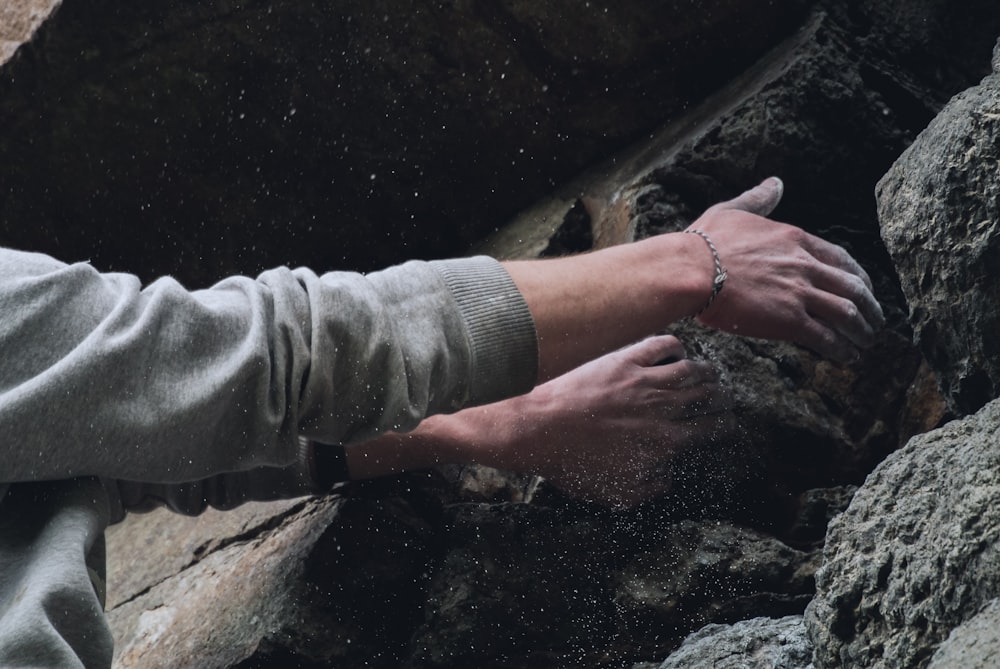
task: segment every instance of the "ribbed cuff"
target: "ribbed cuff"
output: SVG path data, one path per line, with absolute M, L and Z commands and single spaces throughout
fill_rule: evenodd
M 466 324 L 470 343 L 471 369 L 469 404 L 484 404 L 527 392 L 536 384 L 538 371 L 538 349 L 535 325 L 527 304 L 508 273 L 499 262 L 485 255 L 472 258 L 432 262 L 456 300 L 459 311 Z

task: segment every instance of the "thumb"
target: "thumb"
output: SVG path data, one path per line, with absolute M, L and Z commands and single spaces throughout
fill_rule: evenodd
M 650 337 L 635 344 L 625 350 L 628 357 L 634 363 L 644 367 L 664 364 L 668 360 L 678 360 L 686 358 L 686 353 L 683 343 L 673 335 L 658 335 Z
M 784 185 L 779 177 L 770 177 L 754 187 L 744 192 L 731 200 L 714 205 L 711 209 L 720 210 L 740 210 L 766 217 L 777 207 L 783 195 Z

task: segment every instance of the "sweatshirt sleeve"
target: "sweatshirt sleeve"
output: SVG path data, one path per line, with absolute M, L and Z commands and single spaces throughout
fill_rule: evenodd
M 5 436 L 3 481 L 34 480 L 94 475 L 108 478 L 165 483 L 200 480 L 222 472 L 298 465 L 300 437 L 334 444 L 366 439 L 384 430 L 408 431 L 427 415 L 491 401 L 529 390 L 537 374 L 537 344 L 529 310 L 504 269 L 491 258 L 409 263 L 368 275 L 276 269 L 254 278 L 232 277 L 206 290 L 189 291 L 167 277 L 145 287 L 131 274 L 102 274 L 86 263 L 67 265 L 42 255 L 0 249 L 0 429 Z

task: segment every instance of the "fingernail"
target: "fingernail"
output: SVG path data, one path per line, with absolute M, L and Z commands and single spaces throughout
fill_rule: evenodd
M 779 177 L 775 176 L 772 176 L 768 179 L 773 182 L 779 193 L 783 193 L 784 187 L 783 181 Z

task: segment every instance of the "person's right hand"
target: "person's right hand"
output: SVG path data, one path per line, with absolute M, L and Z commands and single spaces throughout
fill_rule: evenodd
M 872 294 L 872 284 L 865 270 L 841 247 L 825 241 L 796 227 L 775 222 L 765 218 L 777 205 L 783 193 L 783 184 L 778 178 L 770 178 L 732 200 L 712 206 L 688 229 L 698 229 L 708 235 L 714 243 L 727 276 L 723 288 L 711 304 L 697 319 L 705 325 L 744 336 L 793 341 L 837 362 L 851 362 L 859 356 L 859 349 L 874 344 L 874 333 L 885 324 L 882 309 Z M 708 244 L 704 244 L 705 263 L 712 264 L 713 260 Z
M 671 463 L 678 454 L 730 438 L 735 425 L 731 395 L 720 382 L 718 370 L 706 361 L 688 359 L 681 341 L 672 336 L 655 336 L 603 356 L 535 388 L 531 393 L 480 407 L 430 417 L 409 434 L 390 433 L 346 449 L 347 467 L 352 478 L 368 478 L 445 463 L 469 464 L 474 462 L 506 470 L 538 474 L 570 496 L 614 506 L 631 506 L 665 493 L 669 489 Z
M 683 344 L 674 336 L 656 336 L 594 360 L 535 389 L 515 410 L 523 431 L 501 449 L 506 455 L 500 466 L 539 474 L 564 492 L 578 498 L 615 506 L 631 506 L 663 494 L 670 488 L 669 464 L 679 453 L 727 438 L 734 425 L 730 395 L 720 383 L 718 370 L 705 361 L 687 359 Z

